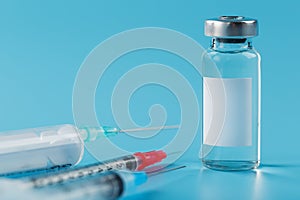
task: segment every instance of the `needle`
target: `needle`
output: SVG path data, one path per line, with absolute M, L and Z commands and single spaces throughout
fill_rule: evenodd
M 95 127 L 88 127 L 90 126 L 84 127 L 79 127 L 79 133 L 81 137 L 84 141 L 93 141 L 102 136 L 106 137 L 115 136 L 119 133 L 127 133 L 132 132 L 147 131 L 160 130 L 173 129 L 177 129 L 181 126 L 177 125 L 169 125 L 168 126 L 164 126 L 144 127 L 127 129 L 121 129 L 114 127 L 105 126 Z
M 176 167 L 168 169 L 160 170 L 162 169 L 155 170 L 147 173 L 149 177 L 150 176 L 155 176 L 159 174 L 168 172 L 173 171 L 187 167 L 185 166 L 179 166 L 177 167 Z
M 171 125 L 167 126 L 157 126 L 153 127 L 139 128 L 126 129 L 118 130 L 118 132 L 134 132 L 143 131 L 158 130 L 174 129 L 180 128 L 179 127 L 179 125 Z

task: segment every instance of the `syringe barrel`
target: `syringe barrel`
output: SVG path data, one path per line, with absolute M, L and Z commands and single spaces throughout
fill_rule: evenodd
M 83 199 L 88 200 L 111 200 L 115 199 L 119 197 L 123 194 L 124 190 L 124 184 L 121 176 L 114 172 L 107 172 L 102 174 L 97 174 L 93 176 L 89 176 L 78 179 L 71 179 L 65 182 L 62 182 L 58 184 L 49 185 L 46 187 L 33 188 L 35 192 L 41 195 L 47 196 L 52 195 L 53 199 L 74 200 L 79 200 Z M 129 182 L 133 182 L 130 179 Z
M 0 158 L 1 162 L 0 167 L 0 175 L 42 169 L 47 169 L 55 167 L 77 164 L 81 159 L 84 151 L 84 145 L 79 135 L 78 130 L 75 126 L 67 124 L 60 125 L 45 127 L 20 130 L 1 132 L 0 135 Z
M 144 172 L 137 172 L 135 173 L 123 171 L 111 171 L 103 174 L 97 174 L 93 176 L 89 176 L 78 179 L 72 179 L 68 181 L 57 184 L 50 185 L 46 187 L 36 188 L 35 187 L 36 191 L 47 196 L 47 194 L 52 195 L 53 199 L 59 199 L 59 197 L 65 200 L 77 200 L 81 199 L 90 200 L 103 200 L 101 199 L 109 200 L 116 199 L 122 196 L 130 195 L 136 191 L 137 186 L 144 184 L 147 180 L 147 174 Z

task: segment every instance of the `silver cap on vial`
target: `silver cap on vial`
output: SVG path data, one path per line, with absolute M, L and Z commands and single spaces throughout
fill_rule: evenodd
M 205 21 L 205 35 L 208 36 L 215 37 L 228 38 L 232 38 L 245 37 L 243 38 L 253 37 L 258 35 L 258 24 L 256 19 L 253 19 L 240 16 L 220 16 L 222 17 L 209 19 Z

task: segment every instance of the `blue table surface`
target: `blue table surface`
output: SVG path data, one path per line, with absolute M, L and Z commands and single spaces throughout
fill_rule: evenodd
M 140 187 L 138 191 L 141 194 L 138 194 L 122 198 L 127 200 L 140 199 L 224 199 L 300 199 L 300 193 L 299 188 L 300 180 L 300 163 L 288 162 L 265 163 L 258 169 L 250 171 L 238 172 L 232 172 L 214 171 L 203 167 L 197 159 L 193 163 L 191 160 L 184 162 L 178 162 L 177 165 L 186 165 L 186 168 L 160 175 L 159 176 L 150 178 L 146 184 Z
M 138 187 L 134 194 L 120 198 L 124 200 L 153 199 L 239 199 L 253 199 L 257 200 L 262 199 L 300 199 L 300 193 L 299 187 L 300 183 L 300 161 L 293 159 L 292 153 L 285 157 L 267 160 L 263 160 L 261 165 L 258 169 L 246 171 L 233 172 L 217 171 L 205 168 L 198 157 L 198 152 L 193 148 L 187 152 L 177 161 L 167 168 L 175 168 L 179 166 L 187 166 L 184 168 L 150 177 L 146 183 Z M 89 163 L 91 158 L 85 158 L 81 164 Z

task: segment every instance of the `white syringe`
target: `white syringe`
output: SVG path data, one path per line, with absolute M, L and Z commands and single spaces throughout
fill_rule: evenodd
M 4 175 L 8 174 L 41 169 L 48 169 L 57 167 L 77 165 L 82 158 L 84 150 L 84 142 L 88 142 L 93 141 L 100 137 L 110 137 L 122 132 L 131 132 L 155 130 L 168 129 L 175 129 L 179 127 L 177 125 L 171 126 L 151 127 L 130 129 L 122 130 L 117 128 L 107 127 L 81 127 L 79 128 L 73 125 L 67 124 L 61 125 L 12 131 L 2 132 L 0 134 L 0 158 L 1 162 L 0 169 L 0 175 Z

